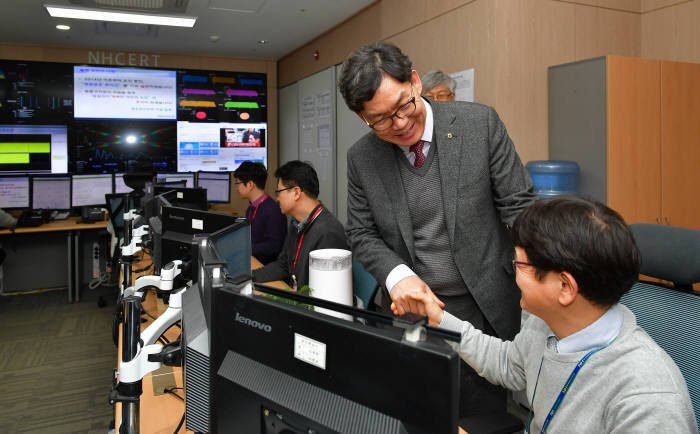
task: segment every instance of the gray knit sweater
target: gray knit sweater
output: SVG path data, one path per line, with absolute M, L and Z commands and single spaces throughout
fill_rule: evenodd
M 612 344 L 592 355 L 579 372 L 548 428 L 549 433 L 694 433 L 698 432 L 686 384 L 674 361 L 637 325 L 635 315 L 624 306 L 620 305 L 624 316 L 622 328 Z M 461 344 L 453 344 L 464 360 L 489 381 L 512 390 L 526 390 L 530 402 L 536 384 L 538 383 L 534 404 L 534 413 L 530 433 L 539 433 L 556 397 L 577 363 L 585 355 L 586 351 L 560 355 L 546 347 L 546 339 L 550 329 L 544 321 L 534 315 L 529 318 L 512 342 L 485 335 L 470 325 L 445 312 L 440 327 L 462 332 Z M 538 381 L 537 376 L 541 360 L 542 366 Z

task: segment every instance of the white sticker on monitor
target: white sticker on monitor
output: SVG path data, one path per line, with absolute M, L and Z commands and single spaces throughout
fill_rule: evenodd
M 296 333 L 294 333 L 294 357 L 300 360 L 325 370 L 326 368 L 326 344 Z
M 193 218 L 192 221 L 192 228 L 195 229 L 199 230 L 203 230 L 203 220 L 201 219 L 197 219 Z
M 179 191 L 176 192 L 177 199 L 183 199 L 184 197 L 184 193 Z

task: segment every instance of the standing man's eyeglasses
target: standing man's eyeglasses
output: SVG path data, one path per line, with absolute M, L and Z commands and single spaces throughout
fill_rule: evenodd
M 372 129 L 376 131 L 380 131 L 385 130 L 392 126 L 395 118 L 404 119 L 412 115 L 416 109 L 416 103 L 412 85 L 411 82 L 411 97 L 406 103 L 402 105 L 391 115 L 372 123 L 368 122 L 360 112 L 360 114 L 367 125 Z

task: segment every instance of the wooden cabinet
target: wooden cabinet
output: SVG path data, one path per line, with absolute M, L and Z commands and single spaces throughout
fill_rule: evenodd
M 628 223 L 658 223 L 700 229 L 700 65 L 647 59 L 608 56 L 550 67 L 549 72 L 549 159 L 577 161 L 581 167 L 579 189 L 581 194 L 601 201 L 620 212 Z

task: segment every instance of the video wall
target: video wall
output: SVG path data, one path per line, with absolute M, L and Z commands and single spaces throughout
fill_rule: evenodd
M 0 60 L 0 173 L 66 173 L 87 174 L 128 172 L 136 163 L 146 160 L 152 162 L 155 170 L 162 172 L 212 171 L 234 171 L 243 161 L 250 160 L 267 163 L 267 86 L 265 73 L 253 73 L 121 67 Z

